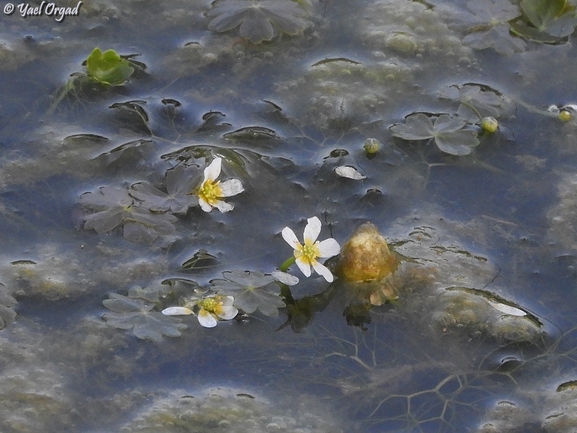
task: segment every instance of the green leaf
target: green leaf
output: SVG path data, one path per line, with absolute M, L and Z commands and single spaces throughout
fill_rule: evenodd
M 95 48 L 86 61 L 87 73 L 89 77 L 103 84 L 115 86 L 124 84 L 130 77 L 133 74 L 134 70 L 129 61 L 121 57 L 113 50 L 108 50 L 103 53 L 99 48 Z
M 537 33 L 529 31 L 530 27 L 521 25 L 513 25 L 513 29 L 522 35 L 534 40 L 540 39 L 538 33 L 543 33 L 558 38 L 563 38 L 572 34 L 577 23 L 577 18 L 574 7 L 567 3 L 567 0 L 522 0 L 520 6 L 526 18 L 538 31 Z

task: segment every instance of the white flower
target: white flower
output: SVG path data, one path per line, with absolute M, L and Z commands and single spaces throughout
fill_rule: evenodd
M 306 277 L 310 276 L 312 272 L 311 268 L 324 277 L 326 281 L 333 282 L 333 276 L 330 270 L 318 262 L 316 258 L 330 258 L 340 253 L 340 247 L 336 240 L 332 238 L 327 239 L 321 242 L 316 241 L 321 231 L 321 221 L 316 217 L 312 217 L 307 220 L 308 222 L 304 230 L 304 245 L 299 242 L 292 229 L 285 227 L 282 231 L 283 238 L 294 250 L 295 261 L 297 265 Z
M 216 295 L 205 298 L 194 303 L 194 304 L 198 309 L 198 322 L 204 327 L 211 328 L 216 326 L 219 320 L 231 320 L 237 315 L 238 309 L 233 306 L 234 298 L 231 296 L 226 296 Z M 185 307 L 170 307 L 162 310 L 162 314 L 167 315 L 190 315 L 195 313 L 191 308 Z
M 222 159 L 218 157 L 212 161 L 210 165 L 205 168 L 203 182 L 197 190 L 196 194 L 199 198 L 199 203 L 202 209 L 206 212 L 210 212 L 214 207 L 218 208 L 221 212 L 227 212 L 233 209 L 234 205 L 225 202 L 220 199 L 238 194 L 244 190 L 241 181 L 237 179 L 231 179 L 221 182 L 216 180 L 221 172 Z

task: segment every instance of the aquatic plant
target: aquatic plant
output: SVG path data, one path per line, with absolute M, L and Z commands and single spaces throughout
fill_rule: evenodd
M 102 315 L 107 324 L 113 327 L 127 330 L 131 329 L 135 336 L 140 339 L 148 339 L 154 341 L 161 341 L 163 336 L 173 337 L 177 337 L 181 335 L 180 331 L 188 327 L 178 319 L 167 316 L 157 311 L 153 311 L 155 307 L 154 304 L 142 299 L 129 297 L 114 293 L 110 293 L 109 298 L 103 301 L 103 305 L 112 312 Z
M 511 23 L 511 27 L 514 32 L 526 38 L 537 42 L 550 43 L 559 43 L 565 38 L 573 33 L 577 24 L 577 15 L 575 6 L 566 0 L 521 0 L 520 7 L 523 12 L 523 18 Z
M 194 194 L 194 189 L 200 180 L 197 175 L 197 170 L 193 167 L 186 167 L 183 165 L 178 165 L 166 172 L 166 192 L 161 191 L 147 182 L 140 182 L 132 185 L 129 192 L 131 196 L 143 202 L 144 206 L 153 212 L 170 212 L 174 214 L 185 214 L 189 208 L 197 205 L 199 201 L 198 195 Z
M 282 237 L 294 250 L 294 257 L 288 260 L 281 267 L 281 271 L 286 270 L 290 264 L 295 263 L 306 277 L 310 276 L 313 268 L 319 274 L 323 276 L 327 282 L 332 282 L 334 278 L 330 270 L 316 260 L 319 258 L 330 258 L 340 253 L 340 247 L 337 241 L 333 238 L 329 238 L 320 242 L 316 240 L 320 234 L 321 228 L 321 223 L 317 216 L 307 219 L 307 224 L 304 230 L 304 244 L 300 243 L 292 229 L 285 227 L 282 231 Z
M 279 31 L 290 35 L 294 35 L 306 28 L 309 23 L 303 18 L 308 14 L 298 3 L 290 0 L 217 0 L 212 3 L 211 9 L 205 15 L 213 17 L 207 28 L 212 31 L 225 32 L 239 26 L 239 32 L 240 36 L 247 39 L 254 44 L 271 40 Z
M 521 39 L 512 35 L 510 31 L 509 21 L 513 20 L 521 15 L 521 11 L 517 5 L 511 3 L 507 0 L 472 0 L 467 3 L 467 7 L 473 14 L 477 25 L 469 30 L 467 35 L 463 38 L 462 42 L 466 45 L 479 50 L 489 48 L 493 48 L 499 53 L 507 55 L 525 51 L 526 43 Z
M 232 320 L 238 313 L 238 309 L 233 306 L 234 300 L 233 296 L 224 296 L 216 294 L 205 295 L 205 294 L 199 297 L 195 296 L 187 298 L 184 306 L 169 307 L 162 310 L 162 314 L 169 316 L 188 315 L 196 314 L 199 322 L 203 327 L 210 328 L 217 326 L 219 320 Z
M 440 98 L 460 102 L 460 104 L 457 110 L 457 115 L 473 124 L 481 121 L 487 117 L 492 117 L 498 119 L 503 116 L 509 116 L 513 115 L 516 109 L 516 104 L 509 98 L 498 91 L 484 84 L 469 83 L 462 85 L 451 85 L 441 90 L 438 94 Z
M 221 170 L 222 158 L 218 157 L 212 161 L 210 165 L 205 168 L 203 181 L 196 191 L 200 205 L 203 211 L 209 212 L 216 207 L 222 212 L 227 212 L 232 210 L 235 206 L 220 199 L 240 194 L 245 189 L 239 179 L 230 179 L 222 182 L 215 180 L 220 176 Z
M 126 58 L 121 57 L 117 52 L 111 49 L 103 52 L 97 47 L 91 53 L 86 60 L 87 76 L 100 83 L 107 85 L 115 86 L 124 84 L 130 77 L 134 73 L 135 69 Z
M 104 233 L 112 230 L 122 225 L 124 238 L 132 242 L 152 242 L 162 234 L 169 235 L 175 232 L 173 223 L 178 219 L 171 214 L 152 213 L 147 209 L 138 205 L 127 189 L 112 187 L 101 187 L 97 193 L 89 192 L 85 193 L 80 197 L 79 204 L 84 207 L 95 212 L 84 216 L 84 229 L 93 229 L 98 233 Z
M 285 304 L 281 296 L 281 290 L 274 277 L 258 271 L 239 271 L 227 271 L 222 274 L 225 279 L 214 279 L 210 281 L 211 289 L 219 294 L 230 295 L 234 296 L 234 306 L 249 314 L 254 313 L 257 309 L 266 316 L 274 316 L 278 315 L 278 309 L 284 307 Z
M 414 113 L 409 115 L 405 119 L 405 124 L 395 124 L 389 128 L 395 136 L 407 140 L 413 141 L 429 140 L 433 139 L 438 148 L 443 152 L 448 154 L 460 156 L 470 154 L 473 148 L 479 144 L 476 131 L 468 128 L 468 124 L 464 120 L 445 114 L 438 115 L 433 123 L 431 117 L 423 113 Z

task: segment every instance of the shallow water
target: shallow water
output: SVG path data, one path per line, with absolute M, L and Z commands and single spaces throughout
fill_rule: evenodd
M 79 16 L 68 16 L 61 24 L 47 16 L 23 18 L 16 13 L 2 17 L 0 56 L 0 228 L 2 235 L 0 318 L 7 323 L 0 333 L 0 430 L 4 432 L 109 432 L 180 431 L 405 432 L 574 431 L 577 396 L 572 386 L 576 364 L 575 303 L 577 219 L 576 118 L 563 122 L 545 109 L 575 103 L 577 57 L 571 35 L 555 45 L 529 42 L 518 52 L 503 54 L 492 48 L 476 50 L 462 41 L 478 22 L 464 2 L 387 0 L 350 3 L 335 1 L 312 2 L 304 15 L 309 24 L 302 32 L 255 44 L 240 36 L 238 28 L 222 33 L 208 31 L 210 1 L 99 1 L 82 4 Z M 308 217 L 322 220 L 321 240 L 333 236 L 342 246 L 358 226 L 371 220 L 405 261 L 398 278 L 399 300 L 379 306 L 368 305 L 340 281 L 330 285 L 320 276 L 306 279 L 294 264 L 289 271 L 301 281 L 283 292 L 287 305 L 273 318 L 257 312 L 204 329 L 194 316 L 181 317 L 181 336 L 138 339 L 132 329 L 116 329 L 104 301 L 137 285 L 162 295 L 152 311 L 176 304 L 193 289 L 165 283 L 181 277 L 205 287 L 229 270 L 272 272 L 293 254 L 280 232 L 290 226 L 300 239 Z M 223 160 L 223 179 L 240 178 L 245 191 L 226 200 L 235 206 L 231 212 L 203 212 L 198 205 L 174 217 L 174 232 L 134 243 L 122 225 L 103 234 L 83 227 L 91 210 L 81 204 L 85 193 L 98 194 L 101 187 L 126 189 L 141 181 L 165 190 L 165 172 L 178 164 L 192 166 L 198 175 L 219 155 Z M 451 85 L 499 98 L 497 132 L 481 134 L 479 118 L 467 125 L 481 140 L 468 156 L 442 153 L 432 140 L 409 141 L 393 135 L 392 126 L 414 113 L 465 115 L 458 101 L 439 97 Z M 95 48 L 113 49 L 147 66 L 120 86 L 106 86 L 91 82 L 62 91 L 73 73 L 87 73 L 82 63 Z M 337 176 L 338 166 L 352 166 L 366 178 L 355 180 Z M 374 156 L 365 154 L 363 142 L 375 137 L 381 146 Z M 487 299 L 502 306 L 496 316 L 484 316 Z M 498 51 L 519 38 L 503 36 Z M 138 298 L 138 308 L 153 304 Z

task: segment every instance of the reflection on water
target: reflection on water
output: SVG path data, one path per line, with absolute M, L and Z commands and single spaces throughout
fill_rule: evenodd
M 238 0 L 162 2 L 101 0 L 82 5 L 80 15 L 58 23 L 51 17 L 3 16 L 0 61 L 0 225 L 3 247 L 0 268 L 0 428 L 3 432 L 122 431 L 442 432 L 574 431 L 576 423 L 575 220 L 575 109 L 576 65 L 572 32 L 577 21 L 572 1 L 507 0 L 457 1 L 362 0 L 354 5 L 340 1 Z M 384 237 L 393 257 L 384 261 L 361 259 L 378 267 L 347 282 L 327 277 L 344 266 L 314 242 L 332 238 L 344 246 L 354 231 L 369 220 Z M 185 316 L 170 317 L 161 311 L 174 307 Z M 323 225 L 320 229 L 306 226 L 315 215 Z M 297 233 L 298 245 L 287 238 L 286 227 Z

